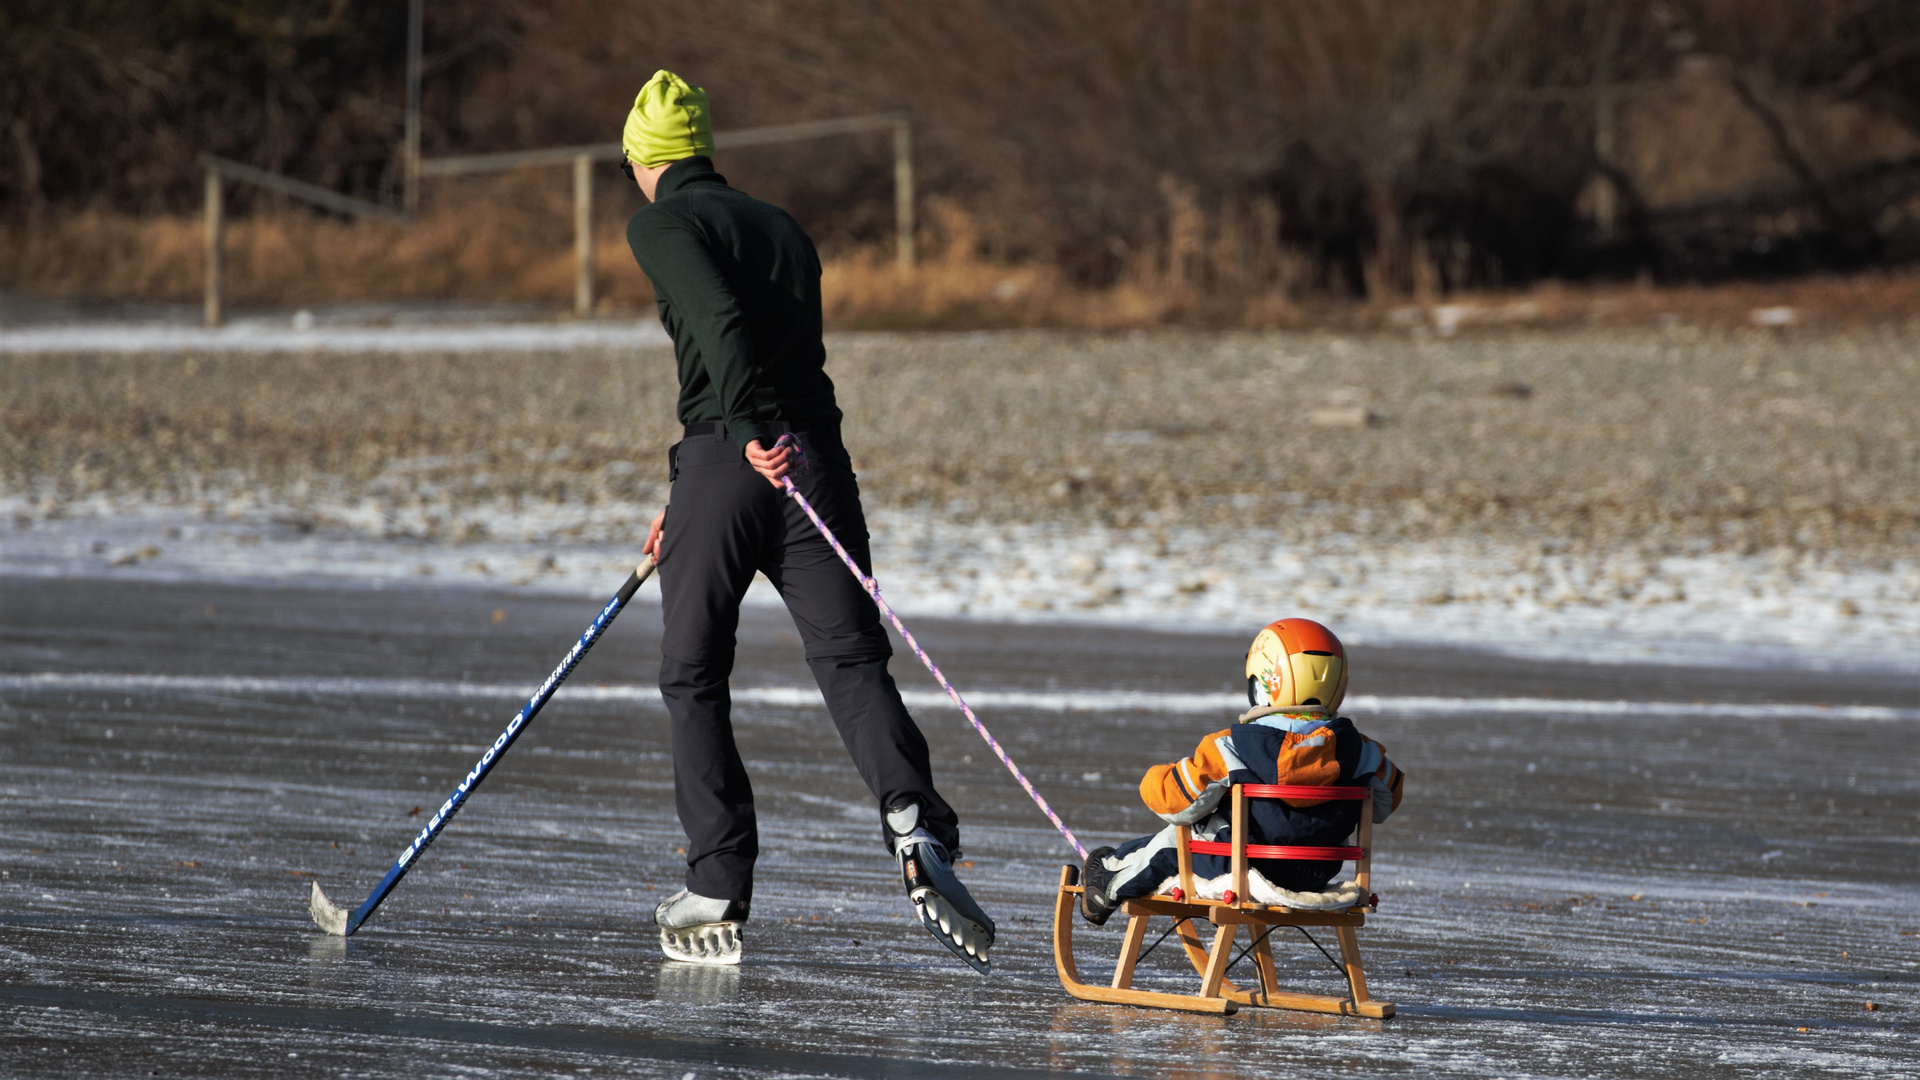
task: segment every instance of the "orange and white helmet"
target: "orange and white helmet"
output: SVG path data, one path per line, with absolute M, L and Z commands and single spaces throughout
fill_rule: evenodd
M 1247 653 L 1246 670 L 1249 701 L 1255 707 L 1316 705 L 1324 707 L 1330 715 L 1337 710 L 1347 689 L 1348 667 L 1342 643 L 1330 630 L 1318 623 L 1304 618 L 1288 618 L 1271 623 L 1260 632 Z

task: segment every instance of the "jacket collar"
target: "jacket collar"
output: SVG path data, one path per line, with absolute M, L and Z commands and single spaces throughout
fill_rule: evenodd
M 1342 722 L 1322 710 L 1305 711 L 1296 707 L 1271 712 L 1236 726 L 1235 730 L 1246 730 L 1250 728 L 1261 728 L 1293 733 L 1305 736 Z
M 1308 705 L 1304 706 L 1275 706 L 1257 707 L 1250 709 L 1238 717 L 1238 722 L 1243 723 L 1254 722 L 1269 716 L 1279 715 L 1302 719 L 1328 719 L 1328 711 L 1324 706 Z
M 655 202 L 667 198 L 690 185 L 704 183 L 713 183 L 726 186 L 725 178 L 715 170 L 711 157 L 696 155 L 675 162 L 662 173 L 657 183 L 655 194 Z

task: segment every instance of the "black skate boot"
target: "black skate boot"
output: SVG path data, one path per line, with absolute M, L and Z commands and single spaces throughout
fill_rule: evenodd
M 683 962 L 710 965 L 736 965 L 740 963 L 743 937 L 740 925 L 748 918 L 749 904 L 745 901 L 707 898 L 683 888 L 656 906 L 655 919 L 661 930 L 660 945 L 667 958 Z
M 1089 852 L 1081 874 L 1082 893 L 1081 914 L 1085 921 L 1096 926 L 1104 925 L 1120 905 L 1110 897 L 1114 872 L 1106 867 L 1104 859 L 1116 850 L 1110 846 L 1103 846 Z
M 983 974 L 991 973 L 988 952 L 995 940 L 995 926 L 953 872 L 948 850 L 919 825 L 921 809 L 916 802 L 889 809 L 884 816 L 889 841 L 900 867 L 906 889 L 927 930 L 966 963 Z

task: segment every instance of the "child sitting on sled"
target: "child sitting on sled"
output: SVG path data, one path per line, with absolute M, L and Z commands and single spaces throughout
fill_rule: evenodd
M 1083 871 L 1081 913 L 1089 923 L 1103 925 L 1124 900 L 1168 892 L 1178 883 L 1177 826 L 1188 825 L 1197 840 L 1231 841 L 1228 795 L 1233 784 L 1372 786 L 1374 822 L 1383 822 L 1401 803 L 1403 773 L 1387 759 L 1383 749 L 1336 712 L 1347 688 L 1348 668 L 1342 644 L 1328 628 L 1310 620 L 1291 617 L 1264 627 L 1248 651 L 1246 670 L 1250 707 L 1233 727 L 1205 736 L 1191 758 L 1150 768 L 1139 786 L 1142 799 L 1169 825 L 1158 833 L 1089 852 Z M 1249 843 L 1295 846 L 1338 846 L 1356 829 L 1362 802 L 1351 800 L 1260 800 L 1248 803 Z M 1342 909 L 1365 901 L 1355 882 L 1330 883 L 1343 864 L 1336 861 L 1252 860 L 1247 900 L 1308 909 Z M 1220 899 L 1231 886 L 1230 861 L 1226 856 L 1194 854 L 1195 886 L 1203 898 Z

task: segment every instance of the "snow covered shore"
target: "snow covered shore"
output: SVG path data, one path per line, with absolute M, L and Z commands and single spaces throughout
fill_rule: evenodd
M 1085 525 L 948 522 L 928 515 L 883 510 L 873 514 L 877 575 L 891 603 L 907 615 L 1032 622 L 1083 622 L 1236 632 L 1283 613 L 1319 617 L 1356 642 L 1476 646 L 1536 658 L 1920 670 L 1920 560 L 1875 568 L 1781 549 L 1756 555 L 1714 553 L 1649 560 L 1629 554 L 1582 556 L 1511 542 L 1443 540 L 1374 542 L 1348 535 L 1295 543 L 1274 534 L 1200 527 L 1162 532 Z M 481 514 L 486 539 L 454 543 L 382 533 L 379 519 L 322 527 L 266 505 L 211 518 L 167 506 L 83 505 L 54 520 L 34 520 L 18 500 L 0 500 L 0 574 L 177 580 L 350 581 L 381 588 L 434 586 L 505 587 L 597 597 L 612 591 L 636 557 L 647 505 L 589 510 L 558 507 Z M 772 589 L 760 578 L 749 601 L 777 605 Z

